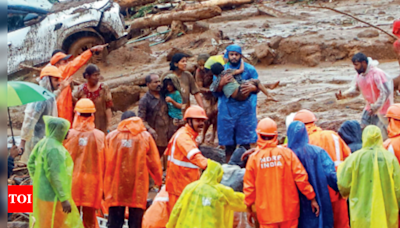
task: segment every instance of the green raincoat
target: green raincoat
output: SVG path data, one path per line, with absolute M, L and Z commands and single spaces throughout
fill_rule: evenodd
M 34 221 L 36 228 L 84 228 L 76 206 L 71 196 L 71 187 L 73 167 L 73 161 L 69 153 L 64 147 L 62 143 L 65 138 L 70 127 L 70 123 L 66 120 L 54 117 L 44 116 L 45 130 L 46 137 L 39 141 L 34 148 L 28 162 L 28 169 L 33 181 L 33 213 L 30 219 L 31 226 Z M 68 214 L 64 213 L 60 203 L 67 200 L 71 203 L 72 212 Z
M 233 226 L 234 211 L 238 211 L 242 212 L 246 211 L 246 207 L 244 203 L 244 194 L 239 192 L 234 192 L 232 188 L 227 187 L 219 183 L 221 181 L 223 174 L 223 170 L 220 164 L 209 159 L 207 168 L 199 180 L 187 185 L 174 207 L 171 213 L 167 228 L 232 228 Z
M 338 185 L 340 192 L 343 197 L 349 197 L 350 206 L 351 228 L 398 228 L 398 223 L 400 196 L 400 166 L 395 156 L 384 149 L 380 128 L 372 125 L 365 128 L 362 137 L 363 144 L 362 149 L 357 152 L 350 155 L 338 168 Z

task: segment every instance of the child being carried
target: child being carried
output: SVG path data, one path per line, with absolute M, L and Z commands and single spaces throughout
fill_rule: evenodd
M 217 79 L 213 81 L 210 87 L 210 91 L 217 92 L 221 78 L 227 75 L 233 75 L 233 80 L 227 84 L 223 86 L 222 91 L 227 98 L 231 97 L 236 100 L 243 101 L 247 99 L 251 94 L 243 94 L 241 90 L 243 85 L 248 84 L 252 84 L 257 87 L 257 89 L 263 92 L 267 96 L 267 100 L 276 101 L 268 92 L 264 85 L 258 79 L 242 80 L 241 74 L 244 70 L 244 64 L 242 59 L 240 69 L 238 70 L 231 69 L 225 70 L 223 65 L 220 63 L 216 63 L 211 66 L 211 70 L 213 74 L 217 76 Z

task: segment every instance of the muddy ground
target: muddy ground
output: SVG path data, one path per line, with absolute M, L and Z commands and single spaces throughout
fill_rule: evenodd
M 258 95 L 258 118 L 269 117 L 278 122 L 279 134 L 285 135 L 285 119 L 288 114 L 306 108 L 316 113 L 319 123 L 323 128 L 336 130 L 344 120 L 353 119 L 359 120 L 364 106 L 363 98 L 357 98 L 341 102 L 335 100 L 334 92 L 347 89 L 355 75 L 350 59 L 353 54 L 360 51 L 381 62 L 380 67 L 392 76 L 400 75 L 400 68 L 392 48 L 393 41 L 391 37 L 377 30 L 370 30 L 368 26 L 346 16 L 328 10 L 307 8 L 300 4 L 292 5 L 282 1 L 263 1 L 264 6 L 272 7 L 281 12 L 277 18 L 261 13 L 254 4 L 245 5 L 235 9 L 223 11 L 222 15 L 205 21 L 211 29 L 204 32 L 190 31 L 186 34 L 170 41 L 150 47 L 150 45 L 163 39 L 160 35 L 145 41 L 129 44 L 109 54 L 105 63 L 100 64 L 104 81 L 109 83 L 133 75 L 140 77 L 152 72 L 162 73 L 168 70 L 167 55 L 173 47 L 190 51 L 194 56 L 190 61 L 189 66 L 195 64 L 196 55 L 205 52 L 213 54 L 222 53 L 227 45 L 236 43 L 242 46 L 246 57 L 256 66 L 260 79 L 264 82 L 281 81 L 281 86 L 271 92 L 280 102 L 266 102 L 263 94 Z M 331 3 L 324 3 L 324 5 L 349 13 L 377 26 L 390 33 L 393 20 L 400 17 L 400 1 L 339 1 Z M 128 109 L 136 111 L 139 98 L 146 92 L 146 88 L 124 84 L 112 89 L 116 108 L 112 124 L 114 129 L 123 111 Z M 22 113 L 23 107 L 11 109 L 13 125 L 17 130 L 21 128 L 23 117 Z M 271 52 L 262 59 L 254 58 L 266 49 Z M 82 70 L 73 77 L 83 83 Z M 199 31 L 197 25 L 188 24 L 189 28 Z M 34 77 L 30 76 L 25 79 L 32 81 Z M 161 32 L 166 27 L 157 29 Z M 396 94 L 395 100 L 400 101 Z

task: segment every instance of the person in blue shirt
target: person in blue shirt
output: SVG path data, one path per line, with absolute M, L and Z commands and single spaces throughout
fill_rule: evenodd
M 258 90 L 256 86 L 252 84 L 246 84 L 241 86 L 241 92 L 245 95 L 250 94 L 248 99 L 241 101 L 236 100 L 231 97 L 226 97 L 222 91 L 223 87 L 233 80 L 232 75 L 226 75 L 220 79 L 218 87 L 214 95 L 218 97 L 218 113 L 217 134 L 218 132 L 219 145 L 225 146 L 226 160 L 229 161 L 238 144 L 246 148 L 246 149 L 250 149 L 250 144 L 257 142 L 257 136 L 256 132 L 257 120 L 256 114 L 257 96 Z M 235 45 L 229 45 L 226 49 L 225 58 L 229 60 L 225 66 L 225 70 L 231 69 L 236 70 L 240 68 L 242 57 L 242 51 L 240 46 L 233 44 Z M 248 63 L 244 63 L 244 70 L 241 76 L 242 80 L 258 79 L 258 74 L 254 67 Z M 215 76 L 213 80 L 218 80 Z
M 300 204 L 300 214 L 298 226 L 300 228 L 330 228 L 334 227 L 332 205 L 330 199 L 328 187 L 329 186 L 334 190 L 338 192 L 337 177 L 334 163 L 326 151 L 319 147 L 318 146 L 310 145 L 307 131 L 303 122 L 295 121 L 289 125 L 288 132 L 288 146 L 296 155 L 308 173 L 308 179 L 316 194 L 316 199 L 320 208 L 320 213 L 318 217 L 316 217 L 311 208 L 311 201 L 307 199 L 304 195 L 299 192 Z

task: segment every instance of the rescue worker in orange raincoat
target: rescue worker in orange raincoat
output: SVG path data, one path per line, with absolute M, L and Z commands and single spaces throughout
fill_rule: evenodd
M 168 208 L 170 213 L 185 187 L 189 184 L 200 179 L 200 169 L 205 170 L 208 163 L 207 159 L 203 156 L 198 148 L 196 141 L 195 141 L 198 135 L 203 129 L 205 120 L 207 120 L 207 116 L 203 108 L 192 104 L 185 112 L 184 119 L 187 122 L 185 126 L 179 129 L 172 137 L 165 152 L 168 157 L 168 166 L 166 178 L 166 190 L 168 193 L 169 197 Z
M 52 57 L 50 61 L 50 64 L 57 67 L 61 72 L 63 80 L 69 80 L 70 84 L 72 81 L 72 76 L 84 65 L 89 61 L 92 56 L 94 52 L 101 52 L 108 45 L 97 45 L 85 51 L 80 55 L 71 61 L 72 55 L 67 55 L 61 50 L 56 50 L 52 53 Z M 73 106 L 72 89 L 69 85 L 65 90 L 63 90 L 57 98 L 57 103 L 58 113 L 59 117 L 68 120 L 72 125 L 73 117 Z
M 307 131 L 309 136 L 309 144 L 321 147 L 323 149 L 327 152 L 334 162 L 336 168 L 351 154 L 351 150 L 336 132 L 328 130 L 323 130 L 315 125 L 317 119 L 311 111 L 303 109 L 296 113 L 294 117 L 294 121 L 299 121 L 303 122 L 306 126 Z M 346 200 L 341 197 L 339 192 L 335 191 L 329 187 L 329 191 L 332 205 L 334 220 L 334 228 L 350 228 L 349 223 L 348 208 Z
M 111 228 L 123 228 L 125 213 L 125 208 L 129 206 L 129 228 L 141 228 L 143 215 L 146 208 L 149 185 L 149 173 L 153 179 L 156 185 L 161 189 L 162 181 L 162 167 L 157 147 L 154 140 L 150 134 L 146 129 L 140 117 L 131 117 L 120 122 L 117 129 L 108 134 L 106 138 L 106 168 L 104 180 L 104 185 L 105 203 L 109 210 L 109 214 L 107 226 Z
M 67 138 L 64 142 L 64 146 L 70 153 L 74 163 L 74 168 L 72 180 L 72 198 L 83 216 L 83 223 L 85 228 L 97 228 L 99 227 L 96 216 L 96 209 L 100 208 L 103 195 L 103 182 L 105 162 L 105 136 L 102 131 L 95 129 L 94 118 L 94 114 L 96 111 L 94 104 L 90 99 L 80 99 L 75 106 L 75 116 L 72 129 L 70 130 Z
M 387 111 L 386 117 L 387 117 L 389 121 L 388 130 L 388 137 L 389 137 L 384 143 L 384 145 L 385 149 L 394 154 L 399 162 L 400 162 L 400 104 L 399 103 L 391 105 Z
M 246 167 L 246 171 L 244 177 L 244 186 L 243 191 L 245 195 L 245 204 L 247 205 L 249 214 L 248 219 L 251 224 L 256 215 L 261 228 L 297 228 L 300 214 L 300 203 L 298 190 L 311 201 L 311 206 L 317 217 L 319 214 L 319 206 L 315 198 L 316 195 L 313 188 L 308 180 L 308 175 L 305 169 L 293 151 L 287 148 L 282 147 L 278 147 L 278 136 L 276 123 L 271 118 L 264 118 L 258 123 L 257 130 L 258 138 L 256 152 L 250 155 Z M 255 203 L 256 212 L 252 208 Z
M 143 219 L 142 228 L 165 228 L 169 218 L 170 213 L 168 209 L 168 204 L 169 198 L 164 185 L 154 199 L 152 204 L 146 211 L 143 217 Z

